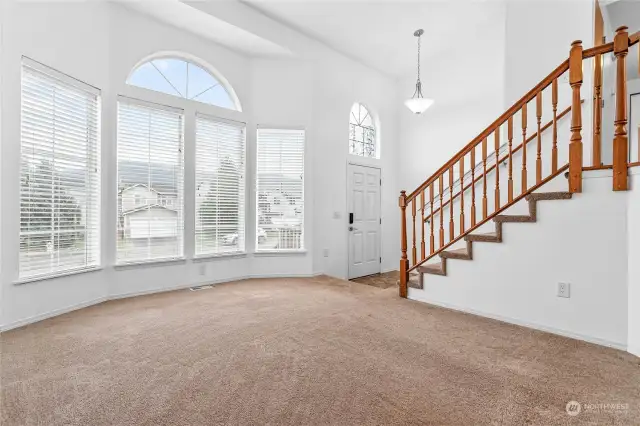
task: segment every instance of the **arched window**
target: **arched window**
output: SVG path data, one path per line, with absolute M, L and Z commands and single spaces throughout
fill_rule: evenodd
M 194 101 L 234 110 L 240 110 L 239 104 L 231 90 L 210 72 L 190 61 L 184 59 L 172 57 L 161 57 L 147 61 L 136 67 L 127 80 L 128 84 Z
M 352 106 L 350 114 L 349 147 L 350 154 L 367 157 L 377 158 L 376 131 L 374 120 L 370 113 L 364 105 L 357 103 Z

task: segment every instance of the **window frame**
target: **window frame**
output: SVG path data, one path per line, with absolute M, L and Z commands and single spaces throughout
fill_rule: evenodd
M 154 105 L 158 105 L 183 110 L 184 117 L 183 124 L 184 172 L 183 179 L 184 189 L 182 202 L 181 206 L 184 218 L 183 235 L 183 258 L 175 260 L 161 260 L 128 264 L 119 264 L 114 260 L 114 267 L 118 270 L 133 268 L 137 266 L 156 266 L 169 265 L 187 261 L 195 262 L 225 257 L 244 256 L 248 253 L 252 253 L 250 244 L 245 244 L 245 252 L 232 254 L 195 256 L 195 232 L 196 196 L 195 189 L 189 188 L 195 184 L 195 158 L 196 154 L 195 135 L 195 121 L 197 113 L 219 119 L 245 123 L 245 197 L 244 201 L 245 207 L 244 227 L 245 231 L 245 242 L 251 241 L 246 239 L 252 212 L 250 202 L 250 184 L 253 178 L 248 172 L 249 163 L 252 159 L 252 146 L 255 133 L 255 127 L 249 126 L 247 114 L 241 108 L 241 103 L 232 86 L 225 77 L 205 62 L 194 56 L 183 52 L 159 52 L 143 59 L 131 68 L 131 73 L 140 65 L 150 60 L 169 56 L 186 60 L 192 62 L 213 74 L 218 81 L 224 84 L 229 94 L 233 95 L 238 106 L 237 110 L 230 109 L 174 96 L 169 94 L 127 84 L 127 80 L 121 80 L 115 89 L 118 97 L 130 98 Z M 113 259 L 117 259 L 117 245 L 111 250 Z M 173 207 L 177 206 L 177 201 L 171 201 Z M 116 122 L 117 120 L 117 104 L 116 106 Z M 116 226 L 115 222 L 109 228 Z
M 117 191 L 118 186 L 119 172 L 119 159 L 118 155 L 119 143 L 118 137 L 119 131 L 119 106 L 121 102 L 146 108 L 166 111 L 176 113 L 181 115 L 180 145 L 182 161 L 182 183 L 180 188 L 176 187 L 181 191 L 181 197 L 176 197 L 182 200 L 180 217 L 182 222 L 181 231 L 181 243 L 180 245 L 181 255 L 168 257 L 157 258 L 137 259 L 128 261 L 118 260 L 118 210 L 120 194 L 116 191 L 116 207 L 115 250 L 114 265 L 117 269 L 123 267 L 139 265 L 165 264 L 183 261 L 187 259 L 186 252 L 186 186 L 187 175 L 186 140 L 185 134 L 186 128 L 186 110 L 182 108 L 128 96 L 118 95 L 116 100 L 115 117 L 115 155 L 116 161 L 115 186 Z
M 170 51 L 161 51 L 148 56 L 140 60 L 132 67 L 124 82 L 125 86 L 151 93 L 165 95 L 183 102 L 193 103 L 197 105 L 202 105 L 219 109 L 230 112 L 239 113 L 243 112 L 242 104 L 231 83 L 225 78 L 223 74 L 210 64 L 195 56 L 184 52 Z M 213 104 L 203 102 L 142 87 L 131 84 L 129 82 L 131 78 L 137 71 L 142 66 L 153 61 L 163 59 L 170 59 L 181 60 L 194 65 L 200 68 L 209 74 L 219 82 L 229 96 L 235 107 L 236 108 L 228 108 Z M 174 104 L 170 100 L 167 104 Z M 196 110 L 200 109 L 196 106 Z
M 381 158 L 380 133 L 379 134 L 380 124 L 376 114 L 364 103 L 357 101 L 352 104 L 352 105 L 349 111 L 349 123 L 348 146 L 347 145 L 348 154 L 354 158 L 366 160 L 378 160 Z M 363 128 L 369 128 L 373 130 L 374 134 L 374 146 L 375 152 L 373 156 L 368 156 L 364 155 L 364 142 L 363 145 L 363 155 L 355 154 L 351 149 L 351 142 L 355 140 L 351 138 L 351 127 L 352 125 Z M 365 110 L 371 119 L 372 125 L 371 127 L 363 126 L 360 124 L 352 123 L 352 111 L 357 106 Z M 355 142 L 361 143 L 359 140 Z
M 254 255 L 261 256 L 294 255 L 307 253 L 306 243 L 305 239 L 306 233 L 306 173 L 307 131 L 306 127 L 302 126 L 270 125 L 257 124 L 255 131 L 255 164 L 253 182 L 255 190 L 254 199 L 255 206 L 254 211 L 255 216 L 254 239 Z M 302 157 L 302 180 L 301 187 L 302 209 L 301 235 L 300 238 L 300 248 L 294 249 L 259 249 L 259 231 L 260 226 L 259 219 L 259 192 L 258 188 L 259 170 L 259 134 L 261 130 L 282 130 L 299 131 L 303 132 Z
M 20 224 L 18 228 L 18 245 L 17 272 L 18 278 L 14 284 L 20 284 L 52 279 L 65 276 L 91 272 L 103 269 L 102 208 L 102 105 L 102 92 L 99 88 L 26 56 L 22 56 L 20 64 L 20 98 L 19 155 L 20 163 L 18 175 L 20 187 L 22 183 L 23 173 L 22 166 L 23 158 L 25 123 L 24 101 L 25 77 L 25 68 L 31 68 L 36 74 L 40 73 L 53 80 L 61 86 L 70 86 L 70 91 L 74 89 L 83 92 L 88 96 L 94 96 L 95 114 L 92 118 L 95 122 L 95 140 L 86 142 L 87 165 L 95 166 L 92 181 L 86 181 L 83 189 L 87 198 L 92 200 L 93 208 L 91 214 L 95 224 L 88 225 L 88 217 L 89 209 L 85 208 L 85 217 L 84 232 L 93 234 L 95 252 L 91 256 L 85 245 L 84 256 L 85 260 L 90 257 L 94 260 L 78 267 L 71 267 L 47 272 L 24 275 L 22 270 L 20 241 L 22 237 L 22 187 L 18 191 L 18 216 Z M 95 194 L 91 194 L 92 186 L 95 190 Z M 93 156 L 89 151 L 93 148 Z M 93 147 L 89 146 L 93 143 Z
M 241 249 L 216 253 L 207 253 L 197 254 L 197 194 L 194 194 L 193 207 L 194 208 L 193 215 L 194 224 L 193 231 L 193 260 L 200 260 L 210 258 L 241 256 L 248 253 L 247 242 L 247 214 L 250 206 L 247 199 L 249 178 L 248 173 L 248 155 L 247 142 L 248 127 L 245 121 L 234 120 L 203 112 L 199 109 L 195 108 L 194 115 L 193 138 L 193 152 L 196 156 L 193 166 L 192 174 L 194 179 L 195 186 L 197 186 L 197 121 L 199 117 L 207 120 L 223 122 L 227 122 L 233 125 L 241 125 L 243 132 L 243 145 L 242 149 L 243 161 L 243 166 L 241 171 L 243 184 L 241 193 L 242 199 L 242 223 L 237 227 L 243 229 L 243 246 Z

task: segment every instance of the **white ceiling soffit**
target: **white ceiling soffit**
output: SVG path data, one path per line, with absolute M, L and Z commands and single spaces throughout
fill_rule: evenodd
M 453 53 L 458 49 L 475 50 L 485 39 L 484 34 L 504 25 L 504 4 L 499 1 L 465 0 L 448 1 L 426 0 L 239 0 L 265 15 L 353 59 L 388 75 L 399 77 L 406 77 L 415 74 L 416 60 L 416 39 L 412 36 L 415 29 L 422 28 L 426 31 L 422 39 L 422 59 L 424 64 L 430 59 Z
M 180 0 L 115 0 L 119 3 L 130 9 L 134 10 L 176 27 L 251 56 L 264 57 L 288 57 L 293 55 L 290 50 L 273 42 L 227 22 L 184 3 Z

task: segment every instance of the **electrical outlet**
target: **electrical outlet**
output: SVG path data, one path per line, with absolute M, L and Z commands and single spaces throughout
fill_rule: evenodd
M 206 266 L 205 264 L 201 264 L 199 267 L 199 274 L 202 276 L 206 275 Z
M 325 257 L 329 257 L 329 249 L 325 248 L 323 251 L 323 256 Z
M 559 282 L 557 288 L 557 296 L 560 297 L 566 298 L 570 298 L 570 283 L 563 283 Z

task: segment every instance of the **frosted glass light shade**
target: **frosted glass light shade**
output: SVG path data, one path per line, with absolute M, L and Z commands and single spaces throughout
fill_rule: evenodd
M 405 105 L 415 114 L 420 114 L 427 110 L 434 102 L 434 100 L 425 98 L 412 98 L 405 101 Z

